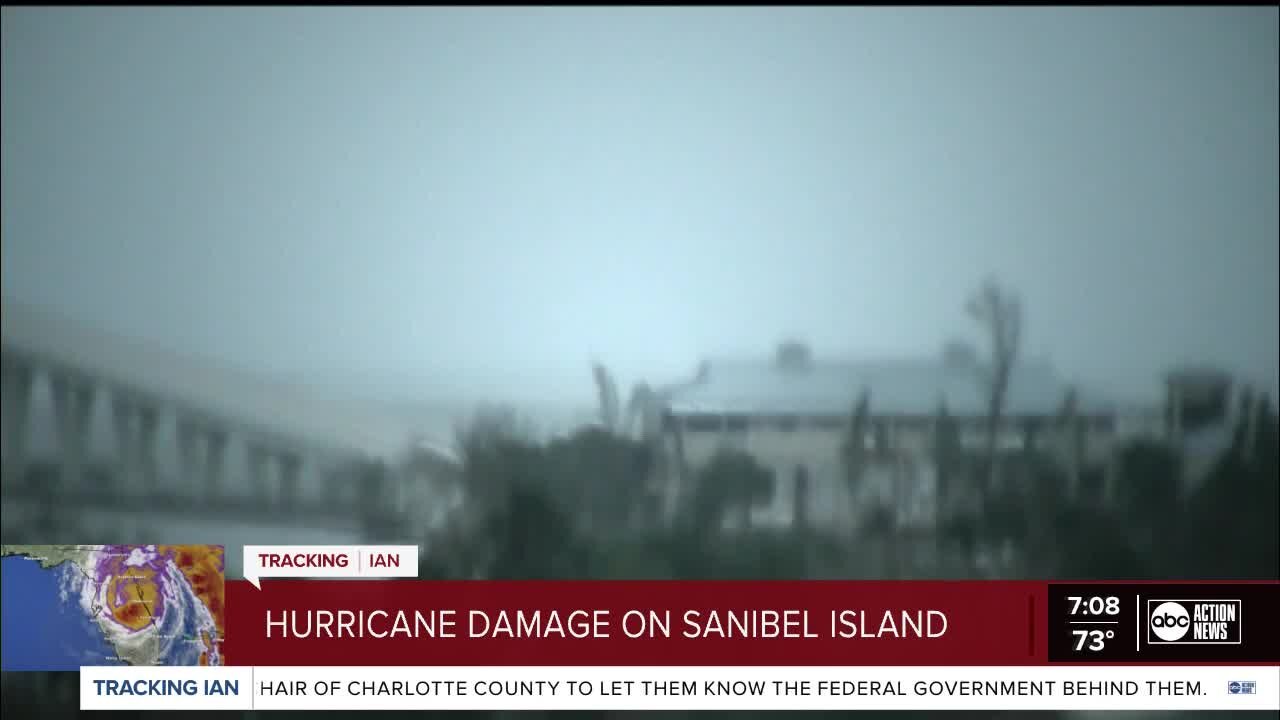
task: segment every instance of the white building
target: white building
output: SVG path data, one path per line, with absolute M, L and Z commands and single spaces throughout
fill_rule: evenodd
M 886 508 L 901 526 L 933 525 L 937 510 L 937 475 L 934 449 L 939 411 L 944 404 L 954 421 L 961 446 L 975 451 L 984 448 L 988 401 L 971 358 L 953 351 L 935 359 L 866 362 L 823 362 L 812 359 L 805 348 L 794 344 L 781 348 L 773 359 L 707 361 L 692 384 L 666 391 L 662 446 L 666 459 L 662 491 L 670 513 L 690 494 L 697 471 L 723 447 L 743 449 L 774 473 L 773 499 L 753 509 L 752 522 L 760 526 L 787 526 L 801 512 L 815 528 L 849 529 L 874 508 Z M 1011 378 L 997 442 L 1002 451 L 1041 450 L 1079 469 L 1104 467 L 1121 439 L 1143 434 L 1162 434 L 1164 421 L 1160 410 L 1128 411 L 1095 397 L 1077 392 L 1046 363 L 1018 366 Z M 848 437 L 853 408 L 864 391 L 869 395 L 869 424 L 863 440 L 869 462 L 855 491 L 849 487 L 842 448 Z M 1074 413 L 1065 415 L 1064 403 L 1074 395 Z M 1078 443 L 1070 443 L 1068 426 L 1077 428 Z

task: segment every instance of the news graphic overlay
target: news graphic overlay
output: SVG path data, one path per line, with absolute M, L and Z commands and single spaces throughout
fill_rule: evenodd
M 223 664 L 225 589 L 225 552 L 221 545 L 0 545 L 0 669 L 7 671 L 75 671 L 85 666 L 215 666 Z
M 1262 583 L 1103 584 L 1049 584 L 1049 661 L 1054 662 L 1151 662 L 1280 663 L 1280 584 Z
M 245 580 L 260 590 L 262 578 L 416 578 L 418 573 L 418 547 L 414 545 L 379 546 L 244 546 L 243 564 Z
M 401 711 L 466 710 L 846 710 L 1093 711 L 1280 710 L 1280 651 L 1270 613 L 1278 584 L 1049 583 L 1017 581 L 426 581 L 413 579 L 418 549 L 405 546 L 245 547 L 246 580 L 226 583 L 228 638 L 221 667 L 84 666 L 79 674 L 82 710 L 184 710 L 188 709 Z

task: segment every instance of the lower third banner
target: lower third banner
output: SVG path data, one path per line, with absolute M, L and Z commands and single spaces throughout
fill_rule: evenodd
M 1280 668 L 1273 666 L 1185 666 L 827 667 L 483 667 L 84 667 L 81 674 L 81 708 L 85 710 L 568 710 L 977 710 L 1076 711 L 1280 710 Z

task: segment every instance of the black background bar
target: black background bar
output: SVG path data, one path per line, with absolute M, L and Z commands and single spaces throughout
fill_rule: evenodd
M 1050 584 L 1048 589 L 1048 658 L 1050 662 L 1133 662 L 1280 663 L 1280 584 Z M 1152 614 L 1161 615 L 1156 623 L 1169 623 L 1171 628 L 1152 628 Z M 1077 604 L 1069 598 L 1082 598 Z

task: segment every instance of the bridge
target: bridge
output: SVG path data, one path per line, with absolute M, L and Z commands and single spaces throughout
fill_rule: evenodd
M 456 417 L 446 411 L 408 412 L 275 378 L 235 370 L 87 328 L 58 315 L 7 300 L 2 305 L 3 429 L 3 542 L 204 542 L 229 544 L 357 542 L 363 540 L 417 541 L 422 529 L 458 501 L 452 434 Z M 229 573 L 238 574 L 238 558 L 229 557 Z

